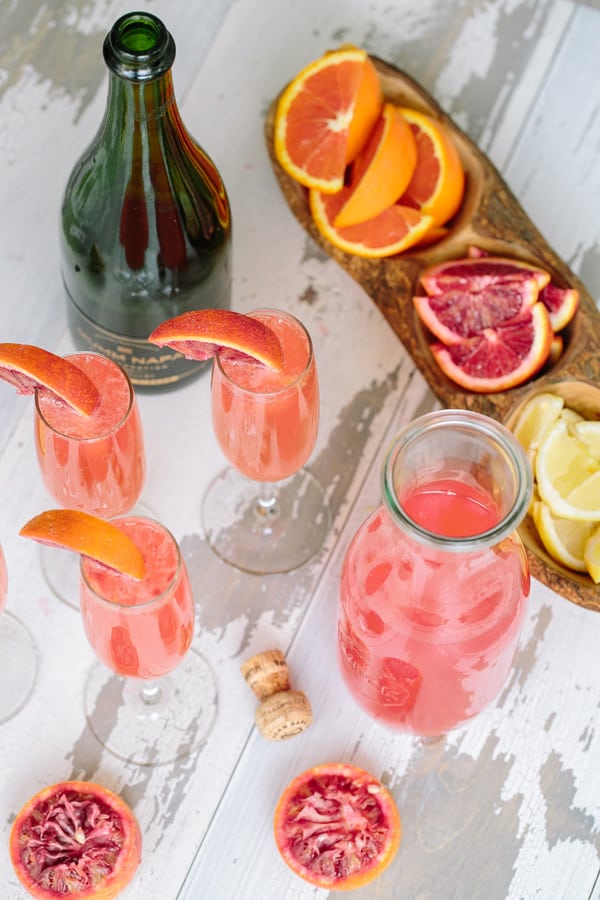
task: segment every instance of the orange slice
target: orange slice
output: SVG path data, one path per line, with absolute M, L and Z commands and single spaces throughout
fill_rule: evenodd
M 86 374 L 69 360 L 36 346 L 18 343 L 0 343 L 0 378 L 14 385 L 20 394 L 32 394 L 37 390 L 50 392 L 82 415 L 90 416 L 100 399 L 98 389 Z
M 20 530 L 20 535 L 55 547 L 70 550 L 91 558 L 104 565 L 136 580 L 142 580 L 147 572 L 142 553 L 129 536 L 108 521 L 78 510 L 68 509 L 51 509 L 43 512 L 29 520 Z
M 386 103 L 363 149 L 353 164 L 349 194 L 344 205 L 335 218 L 336 228 L 358 224 L 374 217 L 397 201 L 409 184 L 417 161 L 417 145 L 410 126 L 393 104 Z
M 181 353 L 188 358 L 203 360 L 209 359 L 218 353 L 230 359 L 243 358 L 251 358 L 274 370 L 280 370 L 283 365 L 283 351 L 278 337 L 268 326 L 254 317 L 226 309 L 205 309 L 194 311 L 189 311 L 162 323 L 149 335 L 148 341 L 159 346 L 167 346 Z
M 314 190 L 309 191 L 309 204 L 314 221 L 321 234 L 336 247 L 344 252 L 368 258 L 379 258 L 388 257 L 412 247 L 422 239 L 432 224 L 432 219 L 411 208 L 395 204 L 387 208 L 377 216 L 359 224 L 340 228 L 335 227 L 335 218 L 346 201 L 349 188 L 343 188 L 339 193 L 330 195 Z
M 412 129 L 417 147 L 417 162 L 411 180 L 399 201 L 406 206 L 411 206 L 432 217 L 435 225 L 442 225 L 456 213 L 462 201 L 465 184 L 465 174 L 458 151 L 450 135 L 442 123 L 414 109 L 400 106 L 400 111 Z
M 383 103 L 382 91 L 377 73 L 365 50 L 353 47 L 345 47 L 324 55 L 304 68 L 283 91 L 277 106 L 274 123 L 274 147 L 276 158 L 286 173 L 304 186 L 328 192 L 335 192 L 342 189 L 346 164 L 354 159 L 365 143 L 380 113 Z

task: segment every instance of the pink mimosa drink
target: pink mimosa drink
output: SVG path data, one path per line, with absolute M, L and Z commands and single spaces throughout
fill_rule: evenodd
M 299 470 L 310 456 L 317 437 L 319 414 L 319 389 L 311 342 L 306 330 L 295 318 L 280 311 L 259 310 L 250 314 L 269 326 L 280 339 L 284 354 L 284 368 L 277 372 L 253 361 L 247 362 L 215 359 L 212 377 L 212 415 L 215 434 L 224 454 L 234 467 L 252 480 L 272 482 L 287 478 Z
M 361 525 L 348 549 L 342 569 L 338 631 L 338 657 L 343 678 L 358 704 L 375 719 L 395 728 L 427 736 L 440 735 L 477 715 L 497 697 L 508 675 L 524 619 L 530 584 L 528 560 L 515 528 L 525 514 L 531 493 L 531 473 L 521 448 L 503 426 L 475 413 L 442 411 L 425 416 L 405 428 L 391 450 L 384 471 L 384 503 Z
M 156 679 L 170 672 L 179 664 L 191 645 L 194 623 L 194 603 L 187 570 L 176 541 L 162 525 L 149 519 L 131 516 L 115 520 L 114 524 L 132 538 L 142 552 L 146 566 L 146 577 L 141 581 L 136 581 L 87 558 L 82 558 L 81 570 L 80 603 L 85 631 L 90 644 L 101 661 L 120 676 L 146 679 Z
M 139 498 L 145 478 L 145 460 L 141 422 L 133 388 L 126 374 L 117 364 L 105 357 L 90 353 L 80 353 L 68 357 L 91 378 L 100 392 L 101 400 L 91 416 L 83 416 L 50 394 L 36 395 L 35 436 L 37 454 L 41 471 L 47 490 L 63 507 L 76 508 L 107 518 L 129 511 Z

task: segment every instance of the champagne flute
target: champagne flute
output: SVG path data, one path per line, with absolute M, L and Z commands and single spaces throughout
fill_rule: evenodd
M 100 391 L 100 401 L 91 416 L 83 416 L 48 392 L 36 392 L 34 424 L 35 444 L 41 474 L 47 490 L 62 507 L 79 509 L 106 519 L 129 512 L 135 507 L 143 488 L 146 468 L 142 426 L 134 389 L 128 376 L 119 364 L 99 354 L 83 352 L 66 357 L 85 372 Z M 75 608 L 79 582 L 77 562 L 72 553 L 56 554 L 46 547 L 41 547 L 43 573 L 52 591 L 66 604 Z
M 187 568 L 175 538 L 164 526 L 152 519 L 139 516 L 124 516 L 110 521 L 134 541 L 142 553 L 146 567 L 146 576 L 139 582 L 86 556 L 80 558 L 80 605 L 85 634 L 99 661 L 91 669 L 85 687 L 85 709 L 90 728 L 107 750 L 127 762 L 151 766 L 167 764 L 195 752 L 209 733 L 216 713 L 217 699 L 214 677 L 209 664 L 191 646 L 194 630 L 194 601 Z
M 202 520 L 207 540 L 216 553 L 227 562 L 245 571 L 262 574 L 291 571 L 309 560 L 321 547 L 329 529 L 331 517 L 327 497 L 320 483 L 304 466 L 316 443 L 319 419 L 319 385 L 311 338 L 304 326 L 293 316 L 278 309 L 261 309 L 248 314 L 270 327 L 282 344 L 284 364 L 280 372 L 246 357 L 233 358 L 217 353 L 213 365 L 211 383 L 211 402 L 213 427 L 221 449 L 231 464 L 210 485 L 202 502 Z
M 12 718 L 24 707 L 32 692 L 37 675 L 38 659 L 37 648 L 28 630 L 16 617 L 5 611 L 8 588 L 8 577 L 6 563 L 2 547 L 0 547 L 0 657 L 2 661 L 2 678 L 3 686 L 0 695 L 0 724 Z

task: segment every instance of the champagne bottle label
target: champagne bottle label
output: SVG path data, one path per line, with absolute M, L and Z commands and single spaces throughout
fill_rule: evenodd
M 84 315 L 67 292 L 67 313 L 69 327 L 74 341 L 78 349 L 99 353 L 119 363 L 127 372 L 136 390 L 147 388 L 151 389 L 172 386 L 197 376 L 209 369 L 211 361 L 200 361 L 190 360 L 167 348 L 159 348 L 142 339 L 116 334 L 103 328 Z

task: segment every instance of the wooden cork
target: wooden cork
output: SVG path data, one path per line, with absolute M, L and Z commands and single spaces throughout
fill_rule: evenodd
M 242 664 L 241 669 L 242 674 L 260 702 L 255 714 L 256 723 L 262 735 L 269 740 L 284 740 L 301 732 L 312 723 L 312 710 L 306 694 L 290 689 L 289 671 L 284 655 L 278 650 L 270 650 L 255 655 Z

